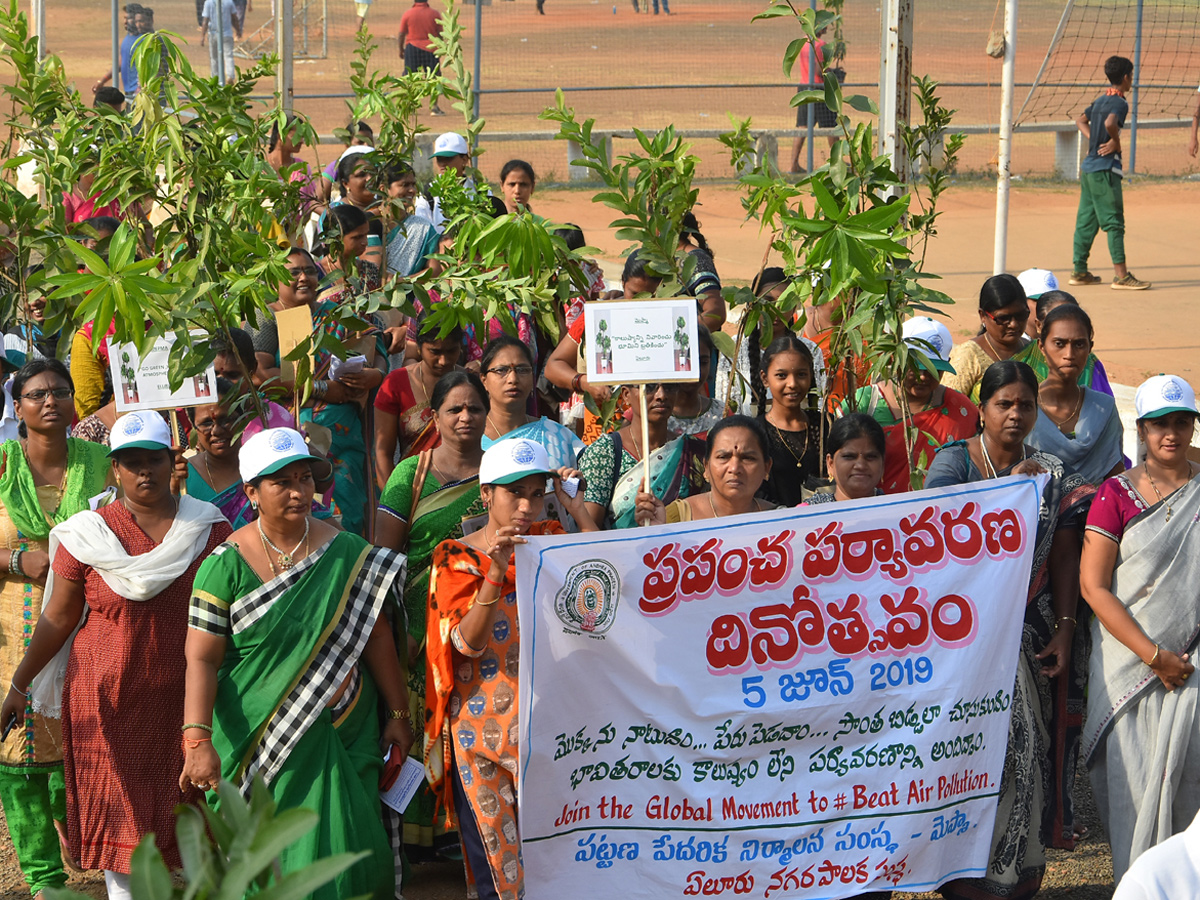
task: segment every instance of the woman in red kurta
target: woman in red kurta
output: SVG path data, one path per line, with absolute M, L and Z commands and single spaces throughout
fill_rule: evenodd
M 232 532 L 216 506 L 172 493 L 174 460 L 167 426 L 157 412 L 130 413 L 115 422 L 111 437 L 113 465 L 122 496 L 97 511 L 83 510 L 51 531 L 52 577 L 47 584 L 48 601 L 0 714 L 0 722 L 21 721 L 29 693 L 35 710 L 63 718 L 69 851 L 86 868 L 104 870 L 110 898 L 127 898 L 131 855 L 142 837 L 152 832 L 168 867 L 182 865 L 175 839 L 175 807 L 181 802 L 202 802 L 199 791 L 180 796 L 178 778 L 184 760 L 181 738 L 186 661 L 184 654 L 192 582 L 200 562 Z M 86 623 L 71 637 L 87 605 Z

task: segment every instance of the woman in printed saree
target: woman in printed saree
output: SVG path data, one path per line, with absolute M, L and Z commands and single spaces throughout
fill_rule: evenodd
M 360 896 L 392 900 L 397 890 L 395 865 L 381 815 L 380 786 L 396 774 L 412 743 L 411 715 L 403 674 L 384 614 L 385 603 L 402 578 L 404 558 L 310 516 L 316 465 L 325 463 L 310 455 L 301 434 L 291 428 L 264 429 L 246 442 L 239 457 L 245 492 L 260 513 L 257 520 L 233 533 L 200 568 L 192 597 L 187 642 L 187 693 L 181 718 L 186 756 L 176 774 L 179 789 L 214 790 L 223 779 L 248 796 L 255 778 L 261 777 L 280 809 L 303 807 L 321 814 L 318 826 L 282 851 L 280 861 L 285 875 L 333 853 L 366 851 L 367 855 L 311 896 L 323 900 Z M 384 752 L 391 752 L 385 772 Z
M 471 524 L 478 524 L 484 511 L 480 495 L 478 475 L 483 452 L 480 445 L 490 401 L 477 374 L 460 370 L 447 373 L 433 388 L 431 404 L 435 412 L 434 426 L 441 439 L 435 448 L 400 462 L 384 489 L 376 517 L 376 544 L 408 555 L 408 567 L 403 596 L 405 631 L 399 630 L 403 653 L 408 661 L 409 692 L 412 699 L 414 721 L 425 721 L 425 668 L 426 614 L 431 558 L 435 547 L 443 540 L 461 537 Z M 453 853 L 459 838 L 436 818 L 434 796 L 424 789 L 413 799 L 404 815 L 402 839 L 409 862 L 425 861 Z M 398 836 L 401 831 L 400 822 L 391 823 Z
M 976 336 L 954 346 L 948 359 L 954 371 L 943 373 L 941 380 L 943 384 L 967 396 L 974 402 L 980 403 L 980 382 L 984 373 L 993 362 L 1013 358 L 1031 342 L 1023 333 L 1029 313 L 1025 292 L 1017 278 L 1009 274 L 1000 274 L 989 277 L 981 287 L 979 301 L 980 331 Z
M 85 869 L 104 870 L 109 898 L 130 898 L 130 857 L 141 839 L 151 832 L 168 867 L 177 868 L 182 864 L 174 829 L 176 804 L 200 802 L 198 791 L 179 792 L 178 771 L 184 760 L 178 730 L 184 707 L 186 612 L 194 576 L 202 561 L 231 531 L 215 506 L 172 491 L 186 476 L 181 459 L 176 464 L 167 425 L 157 412 L 134 412 L 117 419 L 112 434 L 112 465 L 122 497 L 94 511 L 85 508 L 50 531 L 51 574 L 46 585 L 48 599 L 0 713 L 0 722 L 21 724 L 28 709 L 61 719 L 66 789 L 66 826 L 69 853 Z
M 1122 452 L 1122 427 L 1115 401 L 1111 396 L 1082 385 L 1079 376 L 1091 351 L 1093 334 L 1091 320 L 1081 308 L 1072 304 L 1062 304 L 1050 312 L 1040 330 L 1038 341 L 1049 373 L 1041 381 L 1038 394 L 1039 416 L 1029 439 L 1029 445 L 1058 457 L 1091 484 L 1096 485 L 1126 469 Z
M 0 559 L 0 675 L 12 677 L 31 640 L 33 625 L 42 611 L 46 575 L 49 567 L 48 536 L 52 527 L 87 507 L 89 498 L 103 492 L 110 473 L 104 446 L 66 436 L 72 413 L 73 386 L 67 368 L 56 359 L 34 359 L 15 373 L 10 386 L 24 437 L 0 445 L 0 531 L 5 539 Z M 61 721 L 38 714 L 27 704 L 23 728 L 0 746 L 0 801 L 19 864 L 31 894 L 65 883 L 58 828 L 66 817 Z
M 596 531 L 580 492 L 573 497 L 561 488 L 563 479 L 580 476 L 573 468 L 552 469 L 544 447 L 527 439 L 505 439 L 494 444 L 484 455 L 479 475 L 488 516 L 485 526 L 465 538 L 445 540 L 435 549 L 428 600 L 427 706 L 430 712 L 425 724 L 425 763 L 427 776 L 441 806 L 451 813 L 462 839 L 468 885 L 477 889 L 480 900 L 519 900 L 524 892 L 516 796 L 519 638 L 513 549 L 526 535 L 563 533 L 558 522 L 541 520 L 548 477 L 553 479 L 556 498 L 586 532 Z
M 396 158 L 383 169 L 383 179 L 387 186 L 388 201 L 384 247 L 386 267 L 385 276 L 411 277 L 427 266 L 429 257 L 438 252 L 439 233 L 430 220 L 412 213 L 419 188 L 414 170 L 405 162 Z
M 707 492 L 675 500 L 667 505 L 655 495 L 639 491 L 637 498 L 637 522 L 647 524 L 670 524 L 758 512 L 774 508 L 772 504 L 756 496 L 771 469 L 767 435 L 760 421 L 744 415 L 734 415 L 722 419 L 708 432 L 705 442 L 704 476 L 709 488 Z
M 242 489 L 238 465 L 239 442 L 234 433 L 235 422 L 227 405 L 220 402 L 193 408 L 193 420 L 198 436 L 198 451 L 188 462 L 187 493 L 197 499 L 207 501 L 217 506 L 233 528 L 237 529 L 253 520 L 254 516 L 249 500 Z M 233 384 L 223 378 L 217 378 L 217 393 L 219 401 L 227 400 L 233 389 Z
M 679 385 L 674 401 L 672 415 L 667 425 L 673 435 L 689 434 L 703 439 L 711 428 L 727 414 L 724 403 L 708 393 L 713 361 L 717 354 L 710 331 L 704 326 L 699 324 L 697 331 L 699 355 L 699 378 L 694 382 L 685 382 Z
M 554 468 L 575 466 L 584 444 L 570 429 L 545 417 L 534 417 L 527 412 L 534 386 L 535 370 L 532 353 L 526 344 L 513 336 L 506 334 L 490 341 L 481 361 L 481 375 L 491 401 L 481 444 L 485 451 L 499 440 L 519 437 L 535 441 L 546 449 Z
M 937 372 L 955 372 L 948 358 L 953 341 L 945 325 L 928 317 L 915 317 L 903 323 L 902 332 L 909 349 L 911 365 L 899 386 L 889 382 L 859 388 L 854 403 L 843 403 L 842 413 L 857 411 L 872 416 L 882 427 L 885 438 L 884 471 L 880 487 L 885 494 L 912 491 L 912 469 L 915 462 L 918 469 L 927 468 L 939 448 L 944 444 L 973 437 L 978 432 L 979 412 L 974 403 L 964 395 L 940 383 L 927 365 Z M 911 451 L 907 443 L 901 405 L 901 390 L 908 409 L 913 430 Z
M 673 438 L 667 427 L 673 406 L 677 384 L 645 384 L 646 419 L 649 445 L 644 448 L 638 386 L 623 387 L 622 401 L 632 412 L 632 420 L 617 431 L 602 435 L 582 452 L 579 465 L 586 479 L 585 499 L 590 517 L 595 523 L 604 522 L 606 528 L 628 528 L 636 526 L 637 493 L 642 489 L 647 464 L 652 491 L 665 505 L 705 490 L 703 466 L 705 441 L 688 435 Z
M 1081 564 L 1082 593 L 1094 611 L 1087 717 L 1083 748 L 1100 814 L 1110 839 L 1116 881 L 1143 851 L 1186 829 L 1200 810 L 1200 720 L 1196 682 L 1190 682 L 1200 629 L 1200 594 L 1196 589 L 1200 551 L 1200 468 L 1186 457 L 1198 417 L 1194 392 L 1185 380 L 1161 374 L 1144 382 L 1135 395 L 1138 432 L 1147 449 L 1144 463 L 1102 483 L 1088 517 Z
M 1072 802 L 1087 667 L 1076 650 L 1080 531 L 1093 488 L 1053 457 L 1024 444 L 1036 418 L 1037 380 L 1027 365 L 1009 360 L 992 364 L 979 384 L 983 430 L 978 437 L 942 447 L 929 470 L 925 488 L 965 484 L 1012 475 L 1051 474 L 1040 506 L 1020 653 L 1012 696 L 1010 726 L 987 874 L 980 878 L 954 880 L 938 888 L 945 898 L 1030 898 L 1039 891 L 1045 868 L 1045 846 L 1072 848 L 1074 817 Z
M 434 413 L 430 400 L 435 386 L 443 376 L 457 369 L 462 350 L 463 331 L 457 326 L 442 336 L 439 326 L 425 319 L 417 326 L 418 361 L 388 373 L 375 398 L 375 426 L 373 444 L 377 482 L 381 489 L 385 487 L 398 461 L 412 457 L 437 446 L 440 437 L 433 423 Z
M 1068 292 L 1054 289 L 1038 295 L 1036 302 L 1030 297 L 1031 313 L 1026 333 L 1032 340 L 1013 358 L 1026 363 L 1032 368 L 1040 383 L 1049 375 L 1047 361 L 1040 344 L 1041 330 L 1050 312 L 1063 304 L 1078 305 L 1076 298 Z M 1086 361 L 1077 375 L 1079 385 L 1113 396 L 1113 391 L 1102 363 L 1093 352 L 1089 352 Z
M 375 479 L 368 474 L 367 435 L 373 431 L 371 394 L 382 382 L 388 369 L 388 345 L 378 319 L 373 316 L 364 316 L 370 326 L 365 333 L 354 332 L 338 316 L 339 304 L 357 289 L 343 276 L 344 288 L 323 293 L 314 310 L 314 326 L 349 347 L 364 338 L 374 342 L 373 360 L 368 360 L 358 372 L 334 372 L 335 356 L 329 350 L 320 350 L 314 355 L 312 402 L 301 414 L 301 424 L 312 421 L 331 431 L 330 457 L 335 473 L 333 499 L 342 515 L 341 526 L 352 533 L 365 535 L 368 523 L 368 506 L 374 500 Z M 345 230 L 341 265 L 344 272 L 365 239 L 365 223 L 361 229 Z M 365 218 L 365 214 L 355 207 L 345 206 L 334 210 L 347 210 Z

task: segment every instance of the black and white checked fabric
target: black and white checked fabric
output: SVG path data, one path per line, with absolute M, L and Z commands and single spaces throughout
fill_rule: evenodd
M 365 548 L 356 565 L 356 574 L 340 619 L 308 669 L 267 724 L 262 739 L 243 771 L 241 791 L 248 799 L 255 774 L 261 772 L 267 784 L 271 782 L 299 740 L 318 717 L 359 660 L 385 601 L 396 582 L 403 580 L 407 557 L 389 550 L 369 546 Z M 289 587 L 293 582 L 289 579 L 302 571 L 306 562 L 316 557 L 315 552 L 284 579 Z M 250 611 L 238 610 L 239 614 L 253 614 L 261 603 L 257 601 Z M 282 588 L 278 582 L 272 581 L 276 593 Z M 235 617 L 234 629 L 240 627 Z

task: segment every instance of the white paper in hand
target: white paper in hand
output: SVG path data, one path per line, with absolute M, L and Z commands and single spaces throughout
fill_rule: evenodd
M 389 790 L 380 792 L 380 801 L 402 815 L 415 795 L 425 776 L 424 766 L 415 757 L 407 757 L 395 782 Z M 387 758 L 385 756 L 385 765 L 390 755 L 390 750 Z
M 355 355 L 344 361 L 339 358 L 334 357 L 331 368 L 331 376 L 333 380 L 337 380 L 342 374 L 356 374 L 362 371 L 366 362 L 366 357 L 362 355 Z

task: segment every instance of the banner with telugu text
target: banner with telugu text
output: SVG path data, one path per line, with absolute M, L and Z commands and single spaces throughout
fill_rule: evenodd
M 995 815 L 1043 477 L 994 480 L 958 487 L 679 525 L 582 535 L 531 538 L 516 553 L 521 650 L 519 817 L 528 900 L 583 896 L 643 898 L 699 897 L 840 898 L 874 890 L 929 890 L 952 878 L 984 875 Z

